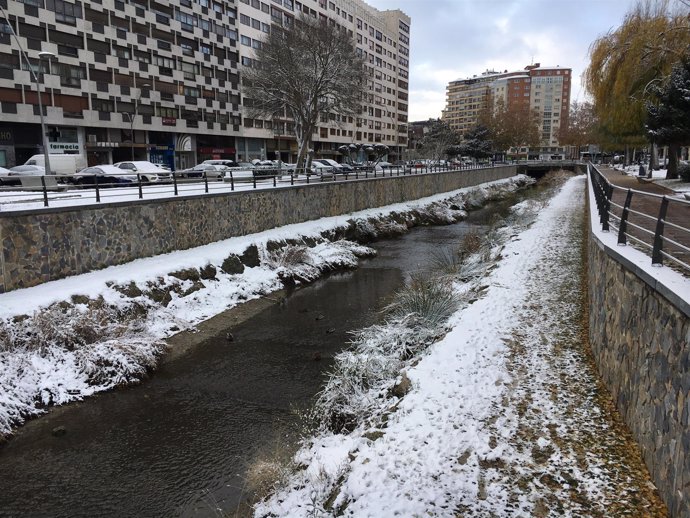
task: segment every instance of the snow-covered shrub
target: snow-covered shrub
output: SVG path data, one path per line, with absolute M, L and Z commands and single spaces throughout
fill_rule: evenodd
M 435 328 L 440 326 L 458 309 L 458 301 L 451 283 L 437 277 L 430 277 L 418 276 L 413 278 L 408 285 L 397 293 L 393 302 L 386 308 L 386 312 L 396 319 L 401 320 L 407 318 L 415 322 L 415 326 Z
M 146 375 L 147 371 L 155 367 L 158 357 L 165 350 L 165 345 L 160 341 L 129 336 L 131 337 L 103 341 L 81 348 L 75 352 L 76 361 L 87 376 L 89 384 L 100 386 L 105 389 L 139 381 Z
M 677 170 L 679 177 L 685 182 L 690 182 L 690 163 L 686 162 L 682 162 L 684 163 L 679 163 Z

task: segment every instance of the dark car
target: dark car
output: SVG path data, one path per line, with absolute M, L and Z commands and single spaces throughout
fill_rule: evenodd
M 136 174 L 129 174 L 125 171 L 113 165 L 99 165 L 85 168 L 74 174 L 71 180 L 75 185 L 87 186 L 98 185 L 102 187 L 107 187 L 129 185 L 137 183 L 137 178 Z

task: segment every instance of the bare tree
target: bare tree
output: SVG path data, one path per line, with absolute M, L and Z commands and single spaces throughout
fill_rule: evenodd
M 560 144 L 565 144 L 576 147 L 576 158 L 579 157 L 581 148 L 594 143 L 597 139 L 596 133 L 598 121 L 594 112 L 593 105 L 589 102 L 576 102 L 571 103 L 569 116 L 561 125 L 557 132 L 558 140 Z
M 520 106 L 516 107 L 509 107 L 502 98 L 495 103 L 490 100 L 482 111 L 479 118 L 481 124 L 488 128 L 495 150 L 502 153 L 506 152 L 511 148 L 518 150 L 523 146 L 538 148 L 540 144 L 540 127 L 541 119 L 538 110 Z
M 298 169 L 303 166 L 320 114 L 356 115 L 360 112 L 365 84 L 365 72 L 364 61 L 357 53 L 352 39 L 345 30 L 339 30 L 321 21 L 308 17 L 300 17 L 290 27 L 273 26 L 257 51 L 252 66 L 243 72 L 242 87 L 246 99 L 250 100 L 249 113 L 257 117 L 270 117 L 284 113 L 294 121 L 294 131 L 298 146 Z

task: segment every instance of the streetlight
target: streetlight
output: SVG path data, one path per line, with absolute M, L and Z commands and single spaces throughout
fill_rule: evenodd
M 38 75 L 33 71 L 34 82 L 35 81 L 38 99 L 42 137 L 42 142 L 44 153 L 44 163 L 46 174 L 53 174 L 50 164 L 50 152 L 48 144 L 48 139 L 44 117 L 40 90 L 39 86 Z M 50 61 L 56 57 L 55 53 L 44 51 L 38 53 L 39 61 L 39 67 L 40 65 L 40 61 L 44 60 L 48 61 L 50 67 Z
M 274 134 L 277 138 L 278 148 L 276 153 L 278 160 L 278 167 L 279 175 L 283 174 L 282 173 L 282 167 L 281 146 L 281 136 L 283 133 L 283 123 L 278 119 L 274 117 L 273 120 L 273 130 Z
M 4 8 L 0 4 L 0 11 L 26 63 L 32 78 L 35 84 L 38 99 L 39 113 L 42 136 L 42 143 L 44 154 L 44 164 L 47 175 L 52 173 L 50 165 L 49 152 L 46 127 L 43 112 L 42 98 L 41 98 L 39 78 L 35 70 L 32 68 L 31 63 L 16 34 Z M 40 67 L 40 61 L 45 59 L 49 61 L 57 56 L 54 53 L 45 51 L 38 54 L 39 60 L 39 69 Z
M 134 123 L 136 117 L 138 113 L 138 104 L 141 98 L 144 88 L 147 88 L 151 86 L 149 83 L 145 83 L 139 86 L 139 93 L 135 100 L 134 105 L 134 113 L 127 113 L 129 117 L 130 123 L 130 138 L 131 160 L 134 161 L 134 135 L 133 131 Z

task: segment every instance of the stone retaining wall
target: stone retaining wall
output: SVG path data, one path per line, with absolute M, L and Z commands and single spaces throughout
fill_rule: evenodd
M 517 173 L 514 165 L 495 168 L 311 184 L 283 188 L 177 197 L 164 200 L 140 200 L 124 203 L 105 203 L 86 206 L 0 213 L 0 237 L 2 245 L 0 260 L 0 293 L 30 286 L 131 261 L 135 259 L 199 246 L 232 237 L 259 232 L 275 227 L 407 201 L 513 176 Z
M 616 248 L 606 246 L 591 232 L 588 250 L 589 259 L 590 339 L 592 350 L 601 376 L 640 448 L 653 480 L 673 517 L 690 518 L 690 305 L 623 256 Z

